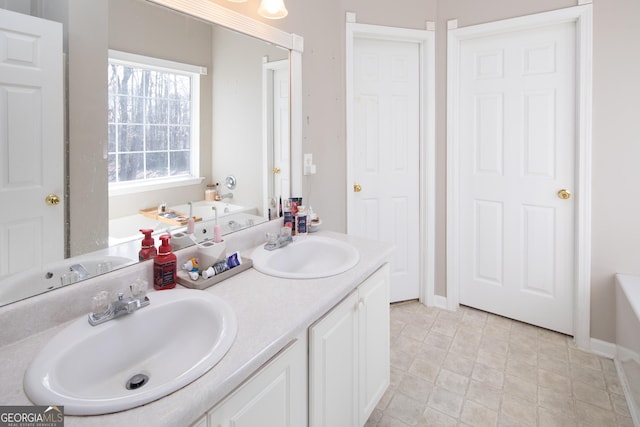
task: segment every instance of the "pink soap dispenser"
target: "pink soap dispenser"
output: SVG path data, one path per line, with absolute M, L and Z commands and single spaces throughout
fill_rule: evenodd
M 142 246 L 139 252 L 139 261 L 142 261 L 154 258 L 157 254 L 157 249 L 156 251 L 154 239 L 151 235 L 153 233 L 153 229 L 141 229 L 140 232 L 145 235 L 142 241 Z
M 177 263 L 176 255 L 172 253 L 172 248 L 169 242 L 171 235 L 169 234 L 165 234 L 159 237 L 162 242 L 158 250 L 158 254 L 154 260 L 154 289 L 159 290 L 170 289 L 176 287 Z

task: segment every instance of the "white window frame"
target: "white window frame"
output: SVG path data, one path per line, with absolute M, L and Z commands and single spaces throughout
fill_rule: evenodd
M 191 137 L 191 146 L 190 165 L 191 175 L 121 182 L 109 183 L 109 196 L 114 196 L 197 184 L 203 183 L 204 178 L 200 176 L 200 82 L 199 75 L 207 75 L 207 68 L 168 60 L 109 49 L 109 63 L 115 62 L 120 64 L 173 73 L 186 73 L 191 75 L 192 89 L 191 104 L 192 102 L 190 131 Z

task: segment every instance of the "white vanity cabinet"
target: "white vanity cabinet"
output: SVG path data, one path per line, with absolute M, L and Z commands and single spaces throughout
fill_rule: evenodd
M 230 395 L 208 412 L 206 418 L 207 424 L 201 424 L 202 418 L 194 426 L 201 427 L 298 427 L 307 425 L 307 337 L 303 334 Z
M 324 317 L 309 329 L 309 427 L 362 427 L 389 385 L 390 374 L 389 335 L 389 265 L 385 264 Z

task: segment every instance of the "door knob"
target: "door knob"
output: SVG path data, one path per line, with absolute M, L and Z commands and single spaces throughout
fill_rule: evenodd
M 360 184 L 356 183 L 354 183 L 353 187 L 353 191 L 356 192 L 361 192 L 362 190 L 362 188 Z
M 45 203 L 50 206 L 54 206 L 59 204 L 61 202 L 60 197 L 54 194 L 49 194 L 45 199 Z
M 570 198 L 571 197 L 571 193 L 567 190 L 566 189 L 562 189 L 558 191 L 558 197 L 564 200 L 566 200 Z
M 282 170 L 278 167 L 274 167 L 272 171 L 275 174 L 279 174 L 281 171 Z

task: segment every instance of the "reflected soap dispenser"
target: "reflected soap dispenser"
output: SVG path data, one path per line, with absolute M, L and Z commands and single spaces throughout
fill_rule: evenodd
M 159 290 L 170 289 L 176 287 L 177 263 L 176 255 L 172 253 L 172 248 L 169 242 L 171 235 L 169 234 L 165 234 L 159 237 L 162 242 L 158 250 L 158 254 L 154 260 L 154 289 Z
M 157 251 L 155 247 L 155 243 L 154 238 L 150 235 L 153 233 L 153 229 L 140 229 L 140 231 L 144 236 L 141 246 L 142 246 L 139 252 L 139 261 L 142 261 L 154 258 L 157 254 Z

